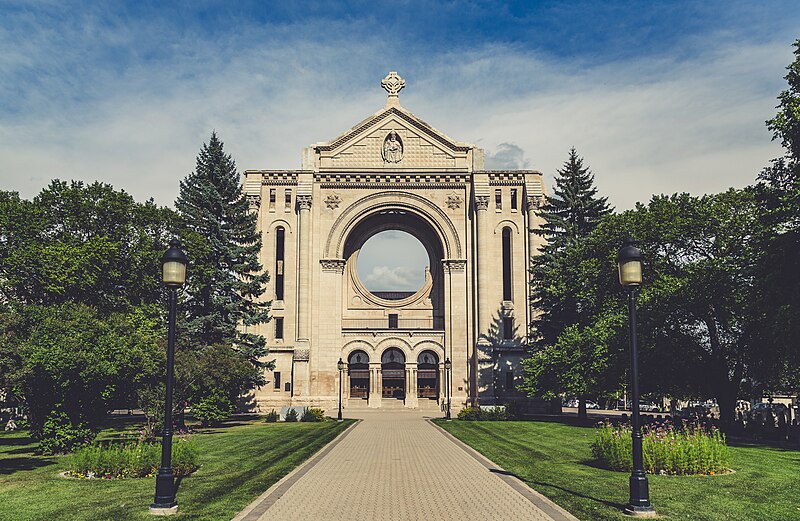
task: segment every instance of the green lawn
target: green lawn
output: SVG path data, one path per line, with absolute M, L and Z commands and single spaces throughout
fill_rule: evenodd
M 232 423 L 219 429 L 203 429 L 195 438 L 201 453 L 201 469 L 181 481 L 177 495 L 180 513 L 179 519 L 228 520 L 260 494 L 342 432 L 352 422 L 298 423 L 267 423 L 258 420 Z M 63 457 L 43 457 L 34 455 L 35 442 L 24 433 L 0 433 L 0 520 L 52 520 L 70 519 L 103 520 L 152 519 L 147 510 L 153 499 L 155 478 L 119 480 L 79 480 L 62 478 L 58 474 L 64 470 Z M 102 434 L 107 437 L 113 434 L 107 431 Z
M 579 518 L 588 521 L 631 519 L 620 513 L 628 499 L 628 474 L 600 469 L 592 466 L 590 444 L 594 436 L 594 429 L 547 422 L 479 422 L 457 421 L 447 422 L 436 420 L 439 425 Z M 785 521 L 800 520 L 800 451 L 756 446 L 732 446 L 730 452 L 735 473 L 715 476 L 649 476 L 651 502 L 659 515 L 666 519 L 760 521 Z

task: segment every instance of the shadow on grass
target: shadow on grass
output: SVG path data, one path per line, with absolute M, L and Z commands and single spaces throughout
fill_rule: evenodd
M 515 473 L 504 470 L 492 468 L 494 469 L 489 469 L 490 472 L 512 477 L 526 484 L 537 485 L 534 489 L 538 490 L 538 486 L 542 486 L 549 487 L 563 491 L 574 496 L 593 501 L 603 504 L 607 506 L 621 510 L 625 508 L 625 505 L 615 502 L 594 497 L 550 483 L 539 481 L 533 481 L 529 482 L 524 479 Z
M 12 474 L 19 471 L 29 471 L 52 464 L 53 460 L 42 458 L 5 458 L 0 461 L 0 475 L 6 474 Z
M 36 442 L 33 438 L 27 436 L 25 437 L 20 437 L 8 438 L 0 437 L 0 449 L 4 446 L 9 446 L 30 445 Z

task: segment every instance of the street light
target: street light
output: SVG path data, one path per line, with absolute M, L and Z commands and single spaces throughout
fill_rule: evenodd
M 451 409 L 450 388 L 451 374 L 452 364 L 449 358 L 446 358 L 444 363 L 445 373 L 445 377 L 446 397 L 447 403 L 446 416 L 446 420 L 451 420 Z
M 345 367 L 345 363 L 343 361 L 341 356 L 337 363 L 337 365 L 339 372 L 339 395 L 338 414 L 337 421 L 343 421 L 342 412 L 342 385 L 343 371 Z
M 167 354 L 165 411 L 162 439 L 162 448 L 161 463 L 156 480 L 156 489 L 154 502 L 150 505 L 150 513 L 157 515 L 167 515 L 177 513 L 178 509 L 175 496 L 174 475 L 171 465 L 172 433 L 172 408 L 174 369 L 174 358 L 176 331 L 176 315 L 177 289 L 185 284 L 186 269 L 188 262 L 185 253 L 181 250 L 179 241 L 174 239 L 170 241 L 170 247 L 162 258 L 162 281 L 169 291 L 168 339 Z
M 647 478 L 643 468 L 642 443 L 639 409 L 639 397 L 636 322 L 636 293 L 642 281 L 641 249 L 636 248 L 633 238 L 627 238 L 618 253 L 617 259 L 620 284 L 629 290 L 629 316 L 631 347 L 630 355 L 631 359 L 632 417 L 633 426 L 632 437 L 632 448 L 633 468 L 630 478 L 630 500 L 624 511 L 628 515 L 643 517 L 650 517 L 655 516 L 655 511 L 650 502 Z

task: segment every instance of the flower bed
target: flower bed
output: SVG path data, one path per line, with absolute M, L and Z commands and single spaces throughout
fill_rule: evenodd
M 68 468 L 65 475 L 72 477 L 88 479 L 96 478 L 107 479 L 117 479 L 149 477 L 157 474 L 161 458 L 161 444 L 141 439 L 125 443 L 94 444 L 80 449 L 68 457 Z M 188 475 L 199 468 L 199 451 L 189 434 L 179 434 L 173 438 L 172 455 L 172 469 L 176 476 Z
M 728 449 L 724 435 L 715 426 L 708 430 L 703 425 L 685 424 L 677 427 L 669 422 L 644 426 L 642 430 L 643 438 L 642 450 L 645 471 L 652 474 L 689 475 L 705 474 L 710 475 L 728 471 L 729 461 Z M 601 466 L 612 470 L 625 471 L 632 471 L 632 428 L 630 424 L 613 425 L 601 423 L 597 427 L 597 435 L 591 447 L 594 456 Z

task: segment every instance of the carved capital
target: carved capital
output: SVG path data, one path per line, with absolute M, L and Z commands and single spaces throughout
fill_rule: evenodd
M 487 211 L 489 204 L 489 195 L 475 195 L 475 207 L 476 211 Z
M 296 195 L 297 204 L 300 210 L 310 210 L 312 203 L 312 195 Z
M 446 259 L 442 261 L 443 269 L 445 273 L 463 272 L 466 267 L 466 260 L 456 259 Z
M 332 272 L 340 274 L 343 274 L 345 265 L 345 259 L 321 259 L 320 263 L 324 272 Z
M 293 361 L 308 361 L 310 354 L 310 348 L 295 348 L 293 352 Z
M 248 204 L 249 209 L 252 210 L 257 210 L 260 206 L 261 200 L 261 196 L 259 195 L 247 195 L 246 197 Z
M 534 211 L 538 210 L 544 206 L 545 200 L 543 196 L 526 196 L 526 209 L 529 211 Z

